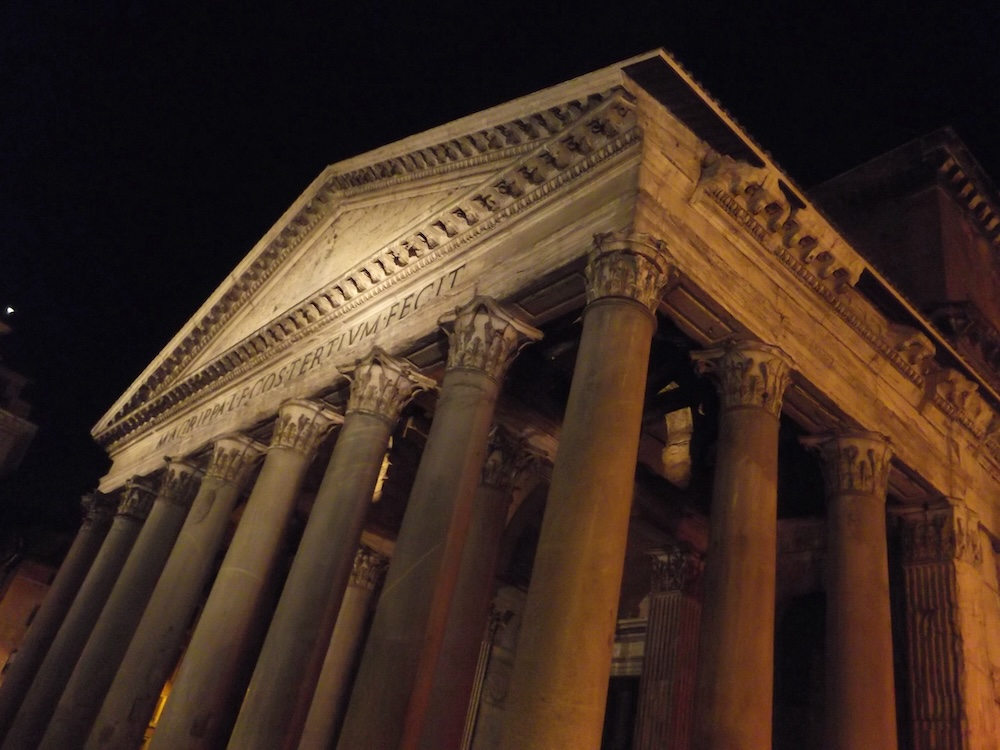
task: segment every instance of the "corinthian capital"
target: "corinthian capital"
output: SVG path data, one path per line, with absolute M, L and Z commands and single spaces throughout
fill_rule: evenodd
M 380 348 L 374 347 L 365 358 L 358 360 L 353 368 L 345 368 L 341 371 L 351 379 L 351 389 L 346 411 L 370 414 L 394 426 L 402 410 L 414 395 L 420 391 L 432 388 L 436 382 L 415 372 L 410 363 L 392 357 Z
M 594 246 L 589 255 L 586 270 L 586 292 L 588 304 L 602 298 L 616 297 L 634 300 L 646 307 L 650 312 L 654 312 L 662 295 L 668 286 L 676 283 L 678 275 L 674 261 L 667 249 L 666 243 L 647 234 L 631 234 L 626 231 L 594 235 Z
M 526 447 L 523 441 L 518 439 L 502 426 L 495 426 L 490 433 L 486 457 L 482 471 L 481 484 L 507 492 L 511 490 L 517 477 L 531 462 L 533 457 Z
M 389 563 L 388 557 L 366 546 L 362 545 L 357 551 L 350 576 L 349 585 L 373 591 L 377 586 Z
M 193 500 L 202 477 L 203 473 L 199 468 L 187 461 L 167 458 L 167 465 L 161 483 L 157 499 L 188 509 Z
M 960 560 L 979 568 L 984 560 L 983 543 L 978 515 L 958 499 L 944 498 L 936 503 L 920 509 L 904 509 L 897 514 L 900 536 L 903 564 L 919 564 L 949 562 Z
M 270 448 L 281 447 L 309 456 L 316 448 L 328 430 L 333 426 L 343 422 L 344 418 L 321 403 L 303 399 L 296 399 L 285 403 L 281 406 L 275 426 Z
M 892 450 L 887 438 L 875 432 L 854 431 L 836 435 L 807 437 L 800 440 L 803 445 L 818 452 L 823 460 L 823 470 L 828 498 L 846 494 L 871 495 L 884 501 L 886 492 L 892 454 Z
M 778 418 L 781 412 L 783 395 L 789 381 L 791 362 L 787 355 L 779 348 L 754 341 L 729 341 L 721 348 L 691 353 L 698 374 L 711 374 L 715 376 L 723 410 L 739 408 L 761 408 Z
M 112 496 L 104 494 L 95 489 L 92 493 L 85 494 L 81 499 L 81 503 L 84 511 L 84 523 L 94 524 L 106 521 L 114 515 L 116 505 Z
M 479 369 L 498 382 L 502 381 L 507 369 L 521 348 L 542 338 L 542 332 L 512 316 L 489 297 L 478 296 L 465 306 L 458 308 L 454 314 L 443 318 L 438 322 L 448 334 L 449 344 L 447 369 Z
M 150 488 L 136 479 L 129 479 L 126 483 L 121 495 L 116 512 L 116 516 L 128 517 L 141 522 L 146 519 L 155 499 L 155 492 Z
M 679 543 L 648 552 L 652 560 L 651 594 L 677 591 L 693 594 L 698 590 L 704 565 L 703 557 L 687 543 Z
M 235 434 L 225 436 L 217 440 L 214 446 L 213 453 L 205 473 L 205 478 L 214 478 L 240 487 L 247 478 L 256 461 L 262 456 L 266 449 L 263 445 L 242 434 Z

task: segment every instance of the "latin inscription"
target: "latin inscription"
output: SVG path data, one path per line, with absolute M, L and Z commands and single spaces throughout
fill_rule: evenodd
M 430 282 L 419 290 L 409 294 L 391 305 L 388 310 L 371 319 L 363 321 L 348 329 L 339 333 L 326 342 L 278 369 L 260 377 L 249 385 L 211 404 L 161 436 L 157 444 L 158 448 L 167 444 L 213 422 L 223 416 L 246 406 L 256 398 L 276 389 L 286 387 L 317 367 L 327 362 L 345 349 L 349 349 L 404 319 L 443 293 L 454 288 L 459 274 L 465 269 L 464 265 Z

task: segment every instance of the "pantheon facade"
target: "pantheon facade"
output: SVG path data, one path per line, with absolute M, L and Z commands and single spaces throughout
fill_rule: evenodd
M 333 165 L 318 176 L 92 430 L 114 463 L 87 503 L 86 520 L 0 689 L 1 750 L 134 749 L 544 750 L 997 749 L 1000 732 L 1000 613 L 996 553 L 1000 524 L 1000 238 L 1000 202 L 990 181 L 952 132 L 936 132 L 806 194 L 668 54 L 655 51 Z

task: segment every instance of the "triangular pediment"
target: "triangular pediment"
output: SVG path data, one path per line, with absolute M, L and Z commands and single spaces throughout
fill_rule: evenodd
M 107 447 L 120 442 L 141 425 L 144 429 L 174 404 L 210 386 L 213 381 L 279 347 L 285 339 L 346 310 L 388 284 L 411 265 L 482 238 L 498 225 L 548 196 L 556 186 L 575 179 L 638 139 L 629 94 L 620 87 L 623 63 L 327 168 L 294 204 L 96 426 L 93 435 Z

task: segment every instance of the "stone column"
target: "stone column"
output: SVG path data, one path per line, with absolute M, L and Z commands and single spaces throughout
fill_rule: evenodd
M 724 348 L 696 353 L 692 356 L 701 371 L 715 374 L 720 396 L 720 423 L 704 578 L 704 594 L 697 672 L 693 750 L 755 750 L 772 746 L 773 667 L 776 572 L 778 431 L 783 394 L 789 378 L 790 362 L 781 349 L 752 341 L 729 342 Z
M 186 652 L 177 677 L 149 747 L 153 750 L 214 748 L 224 742 L 244 687 L 238 684 L 242 662 L 252 650 L 265 595 L 306 470 L 320 440 L 330 427 L 343 419 L 317 401 L 293 400 L 281 406 L 266 458 Z
M 419 747 L 423 750 L 460 750 L 476 671 L 495 588 L 496 562 L 515 479 L 528 460 L 521 446 L 503 427 L 496 427 L 490 437 L 489 451 L 483 467 L 481 482 L 473 505 L 471 520 L 431 691 L 429 704 Z
M 595 749 L 600 746 L 632 497 L 651 338 L 656 326 L 655 311 L 662 292 L 675 275 L 664 243 L 648 236 L 617 233 L 597 236 L 587 264 L 587 305 L 583 314 L 583 328 L 530 585 L 506 710 L 502 746 L 508 750 Z
M 401 411 L 417 391 L 434 386 L 434 382 L 413 372 L 411 367 L 375 348 L 350 371 L 353 381 L 343 424 L 275 612 L 228 746 L 237 750 L 270 750 L 297 744 L 341 603 L 381 466 Z
M 353 690 L 339 746 L 343 750 L 395 750 L 417 741 L 424 715 L 479 480 L 497 396 L 506 370 L 521 347 L 542 337 L 540 332 L 514 319 L 491 299 L 479 296 L 442 323 L 449 329 L 448 361 L 435 414 L 414 483 L 403 522 Z M 403 741 L 405 725 L 410 739 Z
M 207 581 L 235 504 L 265 447 L 242 435 L 230 435 L 217 440 L 197 494 L 101 708 L 86 747 L 132 750 L 139 745 L 165 683 L 174 669 L 188 628 Z
M 88 572 L 110 527 L 115 504 L 109 496 L 96 492 L 83 498 L 83 504 L 86 514 L 82 525 L 14 658 L 10 661 L 0 689 L 0 742 L 5 736 L 24 697 L 57 632 Z
M 375 592 L 389 563 L 389 558 L 365 546 L 357 551 L 350 578 L 329 644 L 298 746 L 302 750 L 311 750 L 330 747 L 339 729 L 346 707 L 351 678 L 363 646 Z
M 695 679 L 701 610 L 700 591 L 703 562 L 701 555 L 684 543 L 652 552 L 653 568 L 646 641 L 639 690 L 633 750 L 687 750 L 690 746 L 694 704 Z
M 135 541 L 153 503 L 155 493 L 137 480 L 128 480 L 122 494 L 115 517 L 100 549 L 23 702 L 3 745 L 3 750 L 23 750 L 36 747 L 41 740 L 53 711 Z
M 927 506 L 901 509 L 896 516 L 903 568 L 902 614 L 905 638 L 910 745 L 915 750 L 966 750 L 993 747 L 997 737 L 995 669 L 990 667 L 985 620 L 995 622 L 996 594 L 983 579 L 996 573 L 986 570 L 992 563 L 988 537 L 984 540 L 977 516 L 959 500 L 946 498 Z M 984 549 L 991 562 L 984 564 Z
M 69 750 L 82 747 L 106 693 L 112 682 L 186 516 L 203 472 L 187 461 L 167 459 L 167 465 L 157 497 L 86 644 L 59 701 L 39 750 Z
M 803 443 L 818 450 L 823 458 L 827 497 L 826 662 L 826 747 L 830 750 L 897 750 L 897 740 L 893 653 L 886 527 L 886 492 L 892 452 L 885 436 L 859 431 L 828 437 L 806 438 Z

